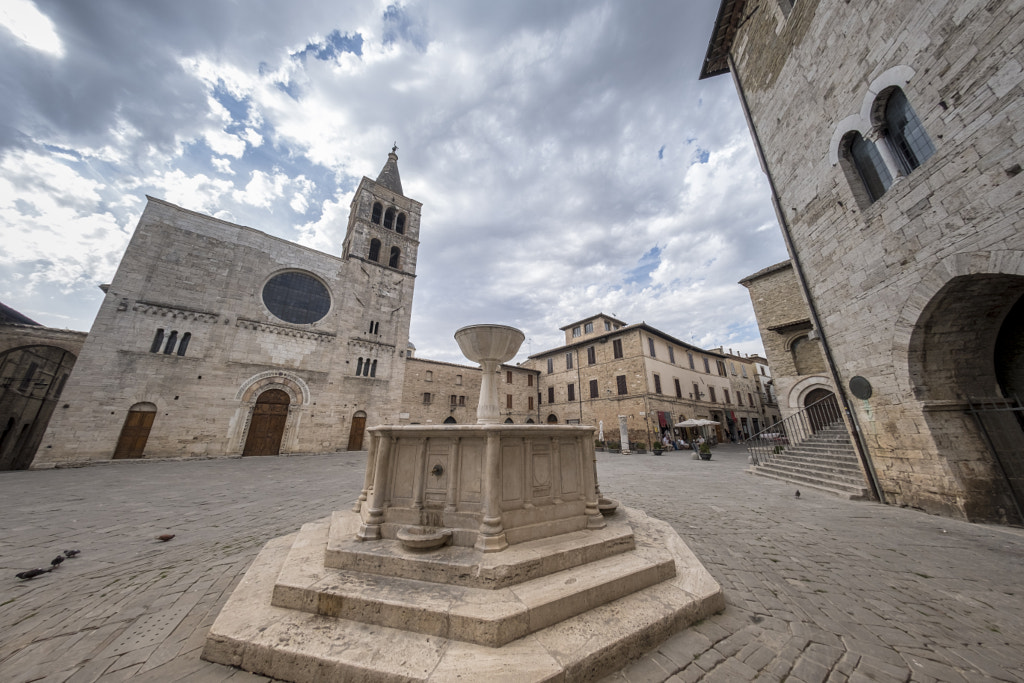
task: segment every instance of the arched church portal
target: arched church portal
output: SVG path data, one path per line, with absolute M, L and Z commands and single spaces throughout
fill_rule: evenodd
M 279 454 L 288 414 L 290 399 L 288 393 L 280 389 L 268 389 L 259 395 L 253 408 L 248 432 L 243 450 L 242 456 L 252 456 L 275 455 Z
M 939 452 L 949 460 L 949 465 L 970 494 L 964 505 L 969 518 L 1021 521 L 1024 504 L 1024 408 L 1021 403 L 1024 374 L 1024 276 L 1001 274 L 970 274 L 951 278 L 923 308 L 911 335 L 908 357 L 909 378 L 916 398 L 925 404 L 924 416 Z

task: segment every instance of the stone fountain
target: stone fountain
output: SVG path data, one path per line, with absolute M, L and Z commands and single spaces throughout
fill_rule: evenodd
M 611 672 L 680 629 L 725 607 L 720 588 L 670 527 L 635 510 L 615 507 L 600 497 L 596 474 L 593 426 L 500 425 L 495 376 L 500 365 L 514 357 L 525 336 L 517 329 L 500 325 L 477 325 L 458 329 L 455 336 L 465 356 L 481 365 L 483 375 L 477 425 L 379 426 L 371 428 L 364 486 L 353 507 L 304 526 L 298 533 L 271 541 L 261 552 L 211 628 L 202 657 L 283 680 L 298 681 L 341 680 L 585 680 Z

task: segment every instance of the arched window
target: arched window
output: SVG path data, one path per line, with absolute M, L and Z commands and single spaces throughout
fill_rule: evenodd
M 928 135 L 902 90 L 896 87 L 886 100 L 884 118 L 887 137 L 898 165 L 904 174 L 908 174 L 918 167 L 934 153 L 935 149 Z
M 191 337 L 190 333 L 186 332 L 183 335 L 180 343 L 178 347 L 177 356 L 185 356 Z
M 371 377 L 375 377 L 377 364 L 377 360 L 375 359 L 374 359 L 370 367 L 370 371 L 369 376 Z
M 380 224 L 383 210 L 382 204 L 376 201 L 373 205 L 372 210 L 371 221 L 376 224 Z
M 406 216 L 404 213 L 398 213 L 395 229 L 397 233 L 402 234 L 405 232 Z
M 359 356 L 358 360 L 357 369 L 355 374 L 358 376 L 361 375 L 363 366 L 363 358 Z
M 379 261 L 379 259 L 381 244 L 380 240 L 376 239 L 371 239 L 368 257 L 370 261 Z
M 164 328 L 160 328 L 156 331 L 150 350 L 151 353 L 158 353 L 160 352 L 164 337 Z
M 393 229 L 395 219 L 396 211 L 394 207 L 389 207 L 386 211 L 384 215 L 384 227 L 388 229 Z
M 892 178 L 873 142 L 867 140 L 857 131 L 847 135 L 844 147 L 845 156 L 852 164 L 862 184 L 869 203 L 876 201 L 888 190 L 892 183 Z
M 362 373 L 363 377 L 369 376 L 371 365 L 371 361 L 368 357 L 363 364 Z
M 168 337 L 164 350 L 164 355 L 169 355 L 173 353 L 176 344 L 177 338 L 177 331 L 172 331 Z
M 392 247 L 391 249 L 389 261 L 388 265 L 393 268 L 398 268 L 400 260 L 400 249 L 397 247 Z
M 457 422 L 455 418 L 450 416 L 444 420 L 443 424 L 456 424 Z

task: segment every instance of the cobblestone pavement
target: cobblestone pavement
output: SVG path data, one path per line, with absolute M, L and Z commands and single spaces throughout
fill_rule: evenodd
M 969 524 L 876 504 L 846 501 L 806 490 L 796 499 L 794 486 L 746 474 L 745 450 L 722 445 L 710 462 L 693 461 L 687 453 L 629 456 L 600 454 L 599 473 L 603 493 L 671 523 L 726 590 L 728 609 L 674 637 L 605 681 L 783 680 L 794 681 L 1024 681 L 1024 530 Z M 198 659 L 206 633 L 234 586 L 264 543 L 352 503 L 361 485 L 366 454 L 172 462 L 121 462 L 76 469 L 0 473 L 0 681 L 146 681 L 247 682 L 267 679 Z M 62 550 L 73 548 L 83 551 L 50 573 L 21 582 L 13 574 L 48 562 Z M 177 534 L 169 543 L 154 540 L 161 533 Z

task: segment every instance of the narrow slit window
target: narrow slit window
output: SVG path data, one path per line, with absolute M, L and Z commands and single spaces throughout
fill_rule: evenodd
M 181 357 L 185 356 L 191 337 L 189 332 L 184 333 L 178 346 L 177 355 Z

